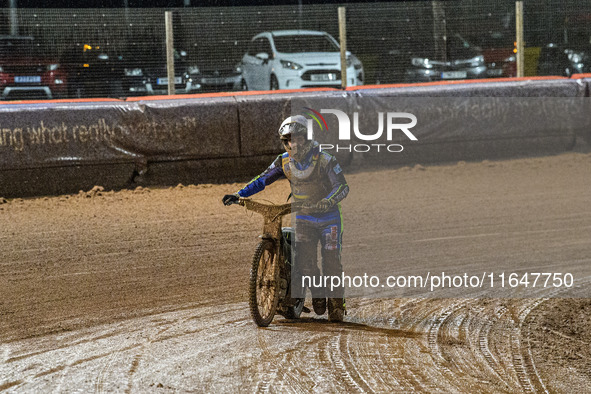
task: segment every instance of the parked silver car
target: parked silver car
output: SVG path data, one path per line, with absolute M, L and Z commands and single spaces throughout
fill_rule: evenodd
M 419 44 L 415 47 L 407 65 L 406 72 L 406 82 L 424 82 L 444 80 L 456 80 L 482 78 L 487 78 L 487 69 L 484 57 L 480 51 L 469 43 L 458 34 L 451 34 L 447 40 L 444 59 L 435 52 L 434 46 L 426 47 L 423 43 Z

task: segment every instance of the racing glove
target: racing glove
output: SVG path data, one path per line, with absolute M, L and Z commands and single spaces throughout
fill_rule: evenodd
M 224 197 L 222 199 L 223 204 L 227 206 L 238 203 L 240 197 L 239 196 L 236 192 L 235 194 L 230 194 L 224 195 Z
M 326 199 L 321 199 L 316 205 L 316 209 L 320 211 L 324 212 L 330 209 L 334 204 L 330 200 Z

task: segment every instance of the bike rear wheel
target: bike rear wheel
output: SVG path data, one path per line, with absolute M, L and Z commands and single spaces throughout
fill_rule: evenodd
M 288 306 L 284 315 L 286 319 L 299 319 L 304 307 L 304 298 L 298 298 L 293 306 Z
M 279 269 L 278 260 L 274 243 L 268 240 L 262 240 L 256 248 L 251 267 L 249 289 L 249 300 L 251 315 L 255 323 L 261 327 L 265 327 L 269 325 L 273 319 L 276 311 L 279 297 Z

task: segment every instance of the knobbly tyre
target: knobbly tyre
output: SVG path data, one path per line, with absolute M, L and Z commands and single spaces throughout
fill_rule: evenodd
M 308 308 L 304 307 L 305 298 L 292 299 L 290 293 L 290 284 L 292 264 L 291 242 L 293 241 L 294 231 L 292 227 L 282 227 L 282 217 L 292 212 L 292 203 L 280 204 L 265 203 L 247 198 L 239 198 L 237 204 L 242 205 L 248 210 L 261 214 L 264 219 L 263 231 L 260 236 L 261 240 L 257 246 L 253 257 L 249 281 L 249 303 L 251 315 L 255 323 L 261 327 L 266 327 L 271 323 L 276 313 L 280 314 L 289 319 L 298 319 L 302 312 L 311 312 Z

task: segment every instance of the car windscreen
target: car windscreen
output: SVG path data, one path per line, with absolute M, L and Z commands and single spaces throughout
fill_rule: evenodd
M 278 36 L 274 36 L 275 45 L 278 52 L 285 53 L 323 52 L 339 52 L 338 46 L 326 36 L 322 35 L 282 35 Z
M 477 56 L 481 53 L 473 47 L 464 39 L 458 34 L 453 34 L 447 37 L 447 53 L 448 59 L 469 59 L 473 57 Z
M 419 41 L 413 40 L 402 43 L 398 49 L 389 51 L 390 56 L 395 56 L 393 57 L 408 55 L 412 57 L 418 57 L 441 61 L 448 60 L 463 60 L 470 59 L 481 54 L 479 50 L 457 34 L 449 34 L 444 45 L 445 51 L 445 58 L 442 58 L 444 54 L 437 50 L 434 39 L 430 39 Z
M 124 61 L 132 65 L 150 65 L 152 64 L 165 65 L 167 61 L 166 47 L 152 46 L 141 47 L 135 46 L 126 50 L 122 57 Z M 183 50 L 174 48 L 173 54 L 175 65 L 181 65 L 186 61 L 187 53 Z
M 497 49 L 502 48 L 507 48 L 512 49 L 514 46 L 514 37 L 510 33 L 506 32 L 497 31 L 493 31 L 485 34 L 472 35 L 470 38 L 470 42 L 484 49 L 484 48 L 489 49 L 493 48 Z
M 27 39 L 9 39 L 7 40 L 0 40 L 0 56 L 4 58 L 11 57 L 23 57 L 27 58 L 37 55 L 39 50 L 33 40 Z

